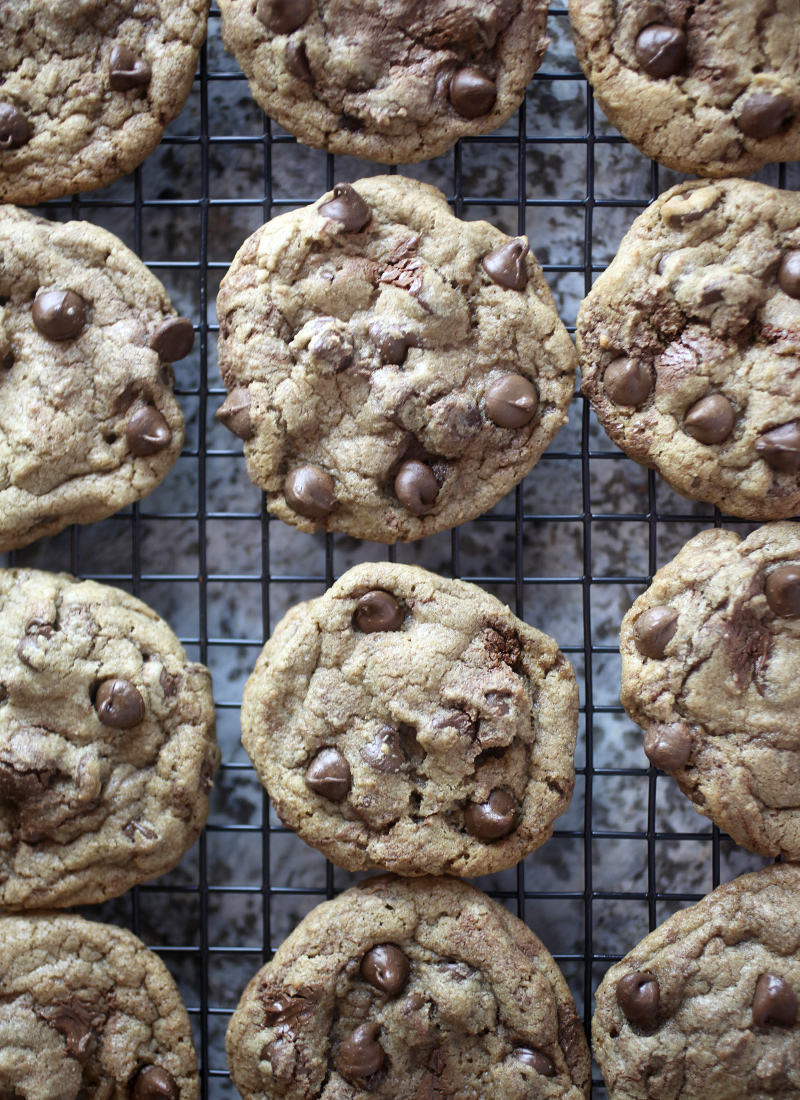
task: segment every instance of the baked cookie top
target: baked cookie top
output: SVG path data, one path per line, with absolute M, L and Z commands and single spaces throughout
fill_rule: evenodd
M 28 205 L 109 184 L 138 166 L 159 143 L 166 125 L 181 112 L 192 85 L 199 49 L 205 37 L 209 0 L 0 0 L 0 200 Z
M 697 535 L 655 577 L 649 589 L 636 600 L 621 627 L 622 680 L 621 700 L 630 717 L 646 730 L 645 750 L 652 763 L 673 775 L 698 810 L 744 846 L 760 854 L 800 859 L 800 776 L 796 765 L 800 734 L 800 527 L 787 521 L 764 526 L 742 541 L 732 531 L 712 530 Z
M 364 157 L 387 164 L 410 163 L 433 157 L 450 148 L 462 136 L 488 133 L 504 123 L 522 103 L 527 85 L 540 65 L 548 43 L 546 32 L 548 0 L 325 0 L 220 0 L 223 40 L 247 76 L 252 93 L 267 114 L 307 144 L 333 152 Z
M 601 1067 L 611 1100 L 649 1100 L 677 1096 L 690 1100 L 721 1100 L 796 1096 L 800 1091 L 800 1029 L 796 1020 L 800 985 L 800 932 L 797 919 L 800 866 L 781 863 L 744 876 L 718 888 L 696 905 L 674 914 L 609 971 L 597 991 L 592 1033 L 594 1055 Z
M 174 982 L 161 960 L 128 931 L 71 915 L 0 917 L 0 1077 L 5 1095 L 33 1100 L 77 1100 L 86 1095 L 121 1100 L 197 1100 L 200 1094 L 197 1065 L 189 1018 Z
M 527 474 L 566 418 L 574 386 L 575 352 L 525 238 L 511 239 L 485 222 L 463 222 L 453 216 L 441 191 L 408 178 L 383 176 L 339 185 L 311 206 L 276 217 L 245 241 L 224 279 L 218 296 L 220 370 L 230 395 L 217 415 L 243 440 L 250 478 L 266 492 L 269 511 L 304 530 L 335 530 L 380 542 L 419 538 L 471 519 L 493 505 Z
M 449 1096 L 472 1100 L 503 1096 L 504 1100 L 581 1100 L 589 1093 L 589 1051 L 568 987 L 551 956 L 529 928 L 481 891 L 449 877 L 407 881 L 384 875 L 358 885 L 312 910 L 249 984 L 229 1025 L 226 1043 L 230 1073 L 244 1100 L 368 1097 L 431 1100 Z
M 751 181 L 688 182 L 666 192 L 635 220 L 610 267 L 600 276 L 580 309 L 577 334 L 584 392 L 610 438 L 634 459 L 657 470 L 674 489 L 690 498 L 711 502 L 733 515 L 760 520 L 786 518 L 800 511 L 800 195 Z
M 178 458 L 184 437 L 184 417 L 173 394 L 174 376 L 170 363 L 188 354 L 195 338 L 190 320 L 176 317 L 164 287 L 118 238 L 102 229 L 84 222 L 52 223 L 13 207 L 0 207 L 0 552 L 24 546 L 38 537 L 55 534 L 71 523 L 101 519 L 154 490 Z
M 182 647 L 166 623 L 142 602 L 118 589 L 36 570 L 0 570 L 0 908 L 11 909 L 89 904 L 112 897 L 175 866 L 200 833 L 208 813 L 208 793 L 219 762 L 210 676 L 202 665 L 189 663 Z
M 293 608 L 277 626 L 245 688 L 242 712 L 242 741 L 282 820 L 336 863 L 350 870 L 378 867 L 408 875 L 454 873 L 471 877 L 511 867 L 550 837 L 554 819 L 567 809 L 573 790 L 578 696 L 574 672 L 553 639 L 518 620 L 504 605 L 472 584 L 443 579 L 420 568 L 386 563 L 360 565 L 348 571 L 324 596 Z
M 577 56 L 604 113 L 620 132 L 646 155 L 678 171 L 716 177 L 750 175 L 767 163 L 800 159 L 800 13 L 797 0 L 644 0 L 570 0 L 569 9 Z

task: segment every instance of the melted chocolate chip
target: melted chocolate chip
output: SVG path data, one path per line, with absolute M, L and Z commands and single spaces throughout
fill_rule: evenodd
M 290 34 L 304 23 L 312 11 L 313 0 L 258 0 L 256 14 L 261 23 L 274 33 L 279 34 Z
M 417 341 L 414 337 L 391 330 L 376 322 L 370 326 L 370 337 L 377 348 L 383 362 L 393 365 L 399 365 L 405 360 L 408 348 L 416 345 Z
M 410 970 L 409 960 L 401 949 L 392 944 L 382 944 L 374 947 L 364 955 L 360 968 L 362 976 L 369 984 L 391 996 L 395 995 L 405 986 Z
M 490 793 L 488 800 L 484 803 L 471 803 L 464 811 L 464 822 L 467 832 L 478 839 L 488 841 L 496 840 L 510 833 L 515 827 L 518 809 L 516 801 L 511 794 L 500 787 Z
M 351 772 L 348 762 L 340 751 L 329 746 L 319 751 L 310 764 L 306 772 L 305 781 L 307 786 L 316 793 L 332 801 L 340 801 L 346 797 L 352 786 Z
M 4 702 L 8 696 L 7 688 L 4 684 L 0 683 L 0 703 Z
M 354 621 L 356 626 L 365 633 L 371 633 L 381 631 L 393 631 L 401 628 L 404 620 L 404 612 L 402 606 L 396 598 L 389 593 L 382 590 L 371 590 L 358 599 L 354 616 Z
M 335 486 L 332 476 L 319 467 L 310 465 L 293 469 L 288 475 L 284 484 L 284 496 L 288 505 L 293 511 L 302 516 L 315 519 L 324 518 L 333 510 L 335 503 Z
M 391 774 L 398 772 L 407 759 L 400 745 L 398 731 L 389 727 L 384 727 L 375 734 L 375 738 L 360 750 L 360 755 L 368 765 L 379 772 Z
M 81 296 L 70 290 L 53 290 L 38 294 L 33 303 L 32 310 L 32 319 L 37 329 L 49 339 L 59 341 L 75 338 L 84 328 L 86 320 L 85 306 Z
M 357 1027 L 342 1045 L 336 1059 L 337 1068 L 344 1077 L 355 1079 L 362 1079 L 370 1077 L 382 1068 L 385 1058 L 383 1049 L 376 1040 L 380 1030 L 379 1025 L 372 1023 L 366 1023 Z
M 125 45 L 118 45 L 112 49 L 109 61 L 109 84 L 113 91 L 125 91 L 146 86 L 151 82 L 152 70 L 150 64 L 144 59 L 137 55 Z
M 266 1026 L 275 1029 L 279 1035 L 294 1039 L 298 1034 L 302 1026 L 311 1020 L 322 991 L 320 985 L 302 986 L 294 993 L 282 991 L 264 1001 L 264 1017 Z
M 425 464 L 416 460 L 406 460 L 396 475 L 394 488 L 398 501 L 416 515 L 423 515 L 432 511 L 439 491 L 438 483 L 432 470 Z
M 371 210 L 365 201 L 351 185 L 346 183 L 339 183 L 333 187 L 333 197 L 322 204 L 318 209 L 320 215 L 340 223 L 345 231 L 352 232 L 361 230 L 368 224 L 371 218 Z
M 606 369 L 603 381 L 605 391 L 610 400 L 618 405 L 638 407 L 646 401 L 652 390 L 652 377 L 646 365 L 629 358 L 623 357 L 615 360 Z
M 130 729 L 140 724 L 145 716 L 145 706 L 141 695 L 137 688 L 127 680 L 118 678 L 102 681 L 96 693 L 94 705 L 99 719 L 104 725 L 116 729 Z
M 520 291 L 524 290 L 527 284 L 527 270 L 525 259 L 530 249 L 527 240 L 523 237 L 518 237 L 493 250 L 483 259 L 482 264 L 489 277 L 497 284 L 505 288 Z
M 474 736 L 477 728 L 477 723 L 472 720 L 466 713 L 458 711 L 453 711 L 445 714 L 434 719 L 432 723 L 434 729 L 443 730 L 453 728 L 460 735 Z
M 470 66 L 461 69 L 455 73 L 450 82 L 449 89 L 450 102 L 459 115 L 465 118 L 472 119 L 487 114 L 495 103 L 497 91 L 496 84 L 488 75 L 478 68 Z
M 683 65 L 686 51 L 686 36 L 680 28 L 654 23 L 645 27 L 638 35 L 634 49 L 636 57 L 642 69 L 650 76 L 657 79 L 665 79 L 678 73 Z
M 180 1092 L 174 1077 L 162 1067 L 150 1065 L 142 1068 L 136 1077 L 132 1092 L 133 1100 L 178 1100 Z
M 505 374 L 493 381 L 485 392 L 486 410 L 491 421 L 502 428 L 516 429 L 529 424 L 535 416 L 538 408 L 538 394 L 533 384 L 519 374 Z
M 786 253 L 783 257 L 778 274 L 778 281 L 781 288 L 787 295 L 795 299 L 800 299 L 800 250 L 795 250 Z
M 163 359 L 170 363 L 182 359 L 190 353 L 194 345 L 195 335 L 191 320 L 184 317 L 167 317 L 156 327 L 150 341 L 150 347 Z
M 10 103 L 0 102 L 0 151 L 9 151 L 23 146 L 31 139 L 31 128 L 25 116 L 20 109 Z
M 800 565 L 788 564 L 778 568 L 771 572 L 767 578 L 765 586 L 765 593 L 768 605 L 776 615 L 786 618 L 794 618 L 800 616 Z
M 642 655 L 654 659 L 663 659 L 667 646 L 677 631 L 678 619 L 678 612 L 672 608 L 664 606 L 656 606 L 645 611 L 637 620 L 634 627 L 634 634 L 637 648 Z
M 693 746 L 693 739 L 687 726 L 681 722 L 656 724 L 649 727 L 645 738 L 644 749 L 649 761 L 656 767 L 668 772 L 678 771 L 688 762 Z
M 539 1074 L 546 1077 L 554 1077 L 556 1072 L 553 1061 L 546 1055 L 537 1049 L 525 1048 L 520 1047 L 513 1052 L 516 1058 L 524 1065 L 533 1068 Z
M 286 45 L 284 56 L 287 67 L 292 74 L 299 80 L 306 83 L 313 83 L 313 76 L 310 67 L 305 43 L 289 40 Z
M 684 430 L 699 442 L 708 445 L 721 442 L 730 434 L 735 422 L 735 413 L 729 400 L 723 394 L 716 393 L 706 395 L 689 408 L 684 419 Z
M 623 1013 L 630 1022 L 641 1027 L 651 1027 L 655 1021 L 659 1007 L 660 993 L 657 979 L 651 973 L 635 972 L 620 979 L 616 986 L 617 1001 Z
M 216 414 L 216 418 L 230 431 L 239 438 L 243 440 L 249 440 L 255 434 L 250 414 L 251 400 L 248 387 L 244 386 L 234 387 Z
M 63 1005 L 58 1007 L 52 1016 L 48 1020 L 49 1026 L 64 1036 L 68 1051 L 73 1057 L 77 1057 L 85 1053 L 93 1034 L 93 1014 L 85 1009 L 80 1003 L 74 1002 L 72 1006 Z
M 764 973 L 759 979 L 756 985 L 752 1006 L 753 1024 L 758 1027 L 774 1026 L 793 1027 L 797 1021 L 798 999 L 790 984 L 780 977 Z
M 129 450 L 134 456 L 141 457 L 149 456 L 157 453 L 169 446 L 172 439 L 172 434 L 165 418 L 157 409 L 148 405 L 140 408 L 131 415 L 126 426 L 126 438 Z
M 793 421 L 770 430 L 762 434 L 755 444 L 755 449 L 762 459 L 775 470 L 785 473 L 796 473 L 800 468 L 800 421 Z
M 736 120 L 739 127 L 746 136 L 756 139 L 765 139 L 777 134 L 788 120 L 792 112 L 792 105 L 788 97 L 780 93 L 756 92 L 745 101 Z

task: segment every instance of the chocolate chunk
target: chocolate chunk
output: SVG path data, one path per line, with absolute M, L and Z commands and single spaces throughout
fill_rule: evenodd
M 790 984 L 782 978 L 764 973 L 757 981 L 752 1006 L 753 1025 L 760 1027 L 775 1025 L 787 1027 L 793 1027 L 797 1021 L 798 999 Z
M 374 947 L 364 955 L 360 968 L 361 974 L 368 983 L 391 996 L 395 995 L 405 986 L 410 970 L 409 960 L 403 951 L 395 945 L 383 944 Z
M 326 471 L 316 466 L 310 465 L 296 468 L 289 473 L 284 483 L 284 496 L 289 507 L 298 514 L 305 517 L 316 519 L 325 517 L 333 510 L 335 503 L 335 487 L 333 479 Z
M 604 389 L 610 400 L 619 405 L 637 407 L 643 404 L 651 393 L 653 384 L 650 372 L 645 365 L 630 358 L 622 357 L 613 361 L 606 369 L 603 380 Z
M 642 1027 L 650 1027 L 655 1021 L 659 1007 L 660 993 L 657 979 L 651 973 L 635 972 L 622 978 L 617 982 L 616 989 L 617 1000 L 622 1011 L 630 1022 Z
M 800 250 L 795 250 L 786 253 L 783 258 L 778 273 L 778 281 L 781 288 L 787 295 L 795 299 L 800 299 Z
M 762 434 L 755 444 L 756 451 L 772 468 L 785 473 L 796 473 L 800 468 L 800 421 L 794 421 L 769 430 Z
M 146 86 L 151 82 L 152 70 L 150 64 L 144 59 L 137 55 L 125 45 L 118 45 L 112 49 L 109 61 L 109 84 L 113 91 L 125 91 Z
M 372 1023 L 366 1023 L 357 1027 L 342 1045 L 336 1059 L 336 1067 L 345 1078 L 357 1079 L 369 1078 L 383 1067 L 385 1057 L 383 1049 L 376 1040 L 380 1030 L 379 1025 Z
M 780 93 L 756 92 L 745 101 L 736 120 L 739 127 L 745 135 L 757 139 L 763 139 L 776 135 L 783 127 L 792 113 L 792 105 L 788 97 Z
M 370 325 L 370 337 L 377 348 L 384 363 L 399 365 L 405 360 L 408 347 L 417 344 L 414 338 L 389 329 L 377 322 Z
M 524 1065 L 532 1068 L 541 1075 L 547 1077 L 554 1077 L 556 1072 L 553 1061 L 546 1055 L 537 1049 L 525 1048 L 520 1047 L 513 1052 L 516 1058 Z
M 680 28 L 654 23 L 645 27 L 639 34 L 636 41 L 634 51 L 641 68 L 650 76 L 657 79 L 665 79 L 678 73 L 684 62 L 686 50 L 686 36 Z
M 490 793 L 487 803 L 471 803 L 464 811 L 464 822 L 467 832 L 478 839 L 488 841 L 496 840 L 506 835 L 514 829 L 518 810 L 516 801 L 511 794 L 501 788 L 497 788 Z
M 47 1021 L 49 1026 L 64 1036 L 69 1053 L 74 1057 L 78 1057 L 86 1052 L 93 1033 L 92 1025 L 93 1021 L 93 1014 L 85 1009 L 79 1002 L 74 1002 L 72 1006 L 63 1005 L 58 1007 L 52 1016 Z
M 313 77 L 308 60 L 305 42 L 296 42 L 290 39 L 286 45 L 284 54 L 287 67 L 292 74 L 300 81 L 308 83 L 313 83 Z
M 239 438 L 243 440 L 249 440 L 255 434 L 250 415 L 251 401 L 248 386 L 238 386 L 233 389 L 216 413 L 216 418 L 230 431 Z
M 85 306 L 81 296 L 70 290 L 53 290 L 37 294 L 32 307 L 32 319 L 38 330 L 49 339 L 59 341 L 75 338 L 84 328 L 86 320 Z
M 794 618 L 800 616 L 800 565 L 788 564 L 778 568 L 771 572 L 767 578 L 765 586 L 765 593 L 768 604 L 775 614 L 785 618 Z
M 396 475 L 394 488 L 399 501 L 414 514 L 423 515 L 432 511 L 439 491 L 438 483 L 432 470 L 425 464 L 416 460 L 406 460 Z
M 647 610 L 638 618 L 634 627 L 634 633 L 637 648 L 642 655 L 654 659 L 663 659 L 667 646 L 677 631 L 678 619 L 678 613 L 675 609 L 665 606 L 657 606 Z
M 699 442 L 709 445 L 719 443 L 729 435 L 735 423 L 735 412 L 729 400 L 721 394 L 713 393 L 702 398 L 689 408 L 684 419 L 684 430 Z
M 129 450 L 134 456 L 141 457 L 149 456 L 157 453 L 169 446 L 172 439 L 171 430 L 162 414 L 155 407 L 147 405 L 136 410 L 130 417 L 126 426 L 126 438 Z
M 533 384 L 519 374 L 504 374 L 491 383 L 485 392 L 486 409 L 490 419 L 497 425 L 504 428 L 515 429 L 525 426 L 535 417 L 538 407 L 538 394 Z
M 150 347 L 163 359 L 171 363 L 182 359 L 190 353 L 194 345 L 195 335 L 191 320 L 184 317 L 167 317 L 155 329 L 150 341 Z
M 464 118 L 472 119 L 487 114 L 495 103 L 497 91 L 496 84 L 488 75 L 478 68 L 470 66 L 461 69 L 454 74 L 449 84 L 449 98 L 454 109 Z
M 180 1093 L 176 1081 L 170 1073 L 161 1067 L 150 1065 L 142 1068 L 136 1077 L 132 1092 L 133 1100 L 178 1100 Z
M 368 205 L 349 183 L 337 183 L 333 189 L 333 197 L 324 203 L 318 208 L 320 215 L 341 223 L 345 231 L 352 232 L 361 230 L 368 224 L 371 218 L 371 211 Z
M 398 772 L 407 759 L 400 745 L 398 731 L 389 727 L 383 727 L 375 736 L 373 740 L 360 750 L 360 755 L 368 765 L 379 772 L 392 774 Z
M 381 631 L 392 631 L 400 629 L 404 621 L 404 612 L 402 606 L 396 598 L 389 593 L 382 590 L 374 590 L 364 594 L 357 602 L 354 618 L 355 625 L 366 634 Z
M 258 0 L 256 15 L 263 25 L 276 34 L 290 34 L 304 23 L 312 11 L 313 0 Z
M 342 801 L 351 789 L 351 772 L 348 762 L 340 751 L 331 747 L 320 750 L 309 765 L 305 778 L 306 785 L 314 792 L 332 801 Z
M 651 725 L 647 731 L 644 744 L 645 753 L 653 765 L 667 772 L 677 771 L 685 765 L 690 757 L 693 745 L 693 739 L 687 726 L 681 722 Z
M 495 283 L 505 288 L 520 291 L 524 290 L 527 284 L 527 268 L 524 260 L 530 250 L 527 240 L 523 237 L 517 237 L 493 250 L 483 259 L 482 264 L 486 272 Z
M 0 102 L 0 151 L 9 151 L 23 146 L 31 139 L 31 129 L 27 119 L 20 109 L 10 103 Z
M 141 723 L 145 716 L 145 706 L 141 695 L 137 688 L 127 680 L 119 678 L 102 681 L 96 693 L 94 705 L 99 719 L 104 725 L 116 729 L 130 729 Z

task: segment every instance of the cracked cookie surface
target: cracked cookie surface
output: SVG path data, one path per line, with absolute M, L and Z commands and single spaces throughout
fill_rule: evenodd
M 452 215 L 442 193 L 431 186 L 399 177 L 377 177 L 339 186 L 313 205 L 275 218 L 244 242 L 224 280 L 218 298 L 220 369 L 229 394 L 217 416 L 243 440 L 249 476 L 266 493 L 269 511 L 304 530 L 335 530 L 380 542 L 414 539 L 454 526 L 493 506 L 527 474 L 566 418 L 574 386 L 575 351 L 525 237 L 512 240 L 485 222 L 463 222 Z
M 471 584 L 443 579 L 420 568 L 385 563 L 358 566 L 348 571 L 324 596 L 293 608 L 277 626 L 246 685 L 242 711 L 242 741 L 282 820 L 339 865 L 350 870 L 378 867 L 408 875 L 453 873 L 472 877 L 510 867 L 551 837 L 554 819 L 566 810 L 573 790 L 578 701 L 574 672 L 553 639 L 520 621 L 502 603 Z
M 208 793 L 219 762 L 210 676 L 202 665 L 190 663 L 173 632 L 148 606 L 120 590 L 67 576 L 31 570 L 0 570 L 0 907 L 11 909 L 88 904 L 104 900 L 171 869 L 197 838 L 208 814 Z
M 209 0 L 0 0 L 0 200 L 28 205 L 108 184 L 136 168 L 157 145 L 167 124 L 179 114 L 190 92 L 200 47 L 205 37 Z
M 188 1015 L 173 980 L 162 961 L 129 931 L 69 915 L 0 917 L 0 1092 L 24 1100 L 77 1100 L 86 1095 L 118 1100 L 197 1100 L 200 1094 L 197 1064 Z
M 503 124 L 522 103 L 526 88 L 545 53 L 548 0 L 339 0 L 231 0 L 220 0 L 223 40 L 247 76 L 252 93 L 267 114 L 307 144 L 333 152 L 369 158 L 386 164 L 411 163 L 441 154 L 463 136 L 488 133 Z
M 797 768 L 800 722 L 800 529 L 791 522 L 768 524 L 741 541 L 733 532 L 717 530 L 699 533 L 656 575 L 650 588 L 633 604 L 621 627 L 622 683 L 621 700 L 629 716 L 646 730 L 645 750 L 652 763 L 673 775 L 698 810 L 747 848 L 760 854 L 800 859 L 800 780 Z
M 800 932 L 797 921 L 797 901 L 800 894 L 800 867 L 783 863 L 743 876 L 717 889 L 698 904 L 674 914 L 608 971 L 596 994 L 597 1009 L 592 1024 L 593 1051 L 603 1073 L 611 1100 L 657 1100 L 679 1096 L 688 1100 L 719 1100 L 797 1096 L 800 1092 L 800 1029 L 796 1020 L 800 988 Z
M 597 281 L 579 311 L 577 337 L 584 391 L 610 439 L 635 460 L 656 469 L 672 488 L 687 497 L 710 502 L 733 515 L 760 520 L 789 518 L 800 510 L 800 195 L 748 181 L 687 182 L 665 193 L 635 220 L 610 267 Z
M 767 163 L 800 159 L 800 7 L 797 0 L 633 0 L 570 0 L 569 10 L 577 56 L 604 113 L 620 132 L 646 155 L 678 171 L 716 177 L 752 175 Z
M 488 1095 L 513 1100 L 583 1100 L 589 1089 L 589 1053 L 581 1024 L 567 986 L 555 962 L 531 930 L 504 907 L 475 888 L 451 878 L 400 879 L 384 876 L 364 882 L 312 910 L 249 984 L 229 1025 L 226 1043 L 231 1074 L 244 1100 L 285 1100 L 391 1098 L 484 1100 Z

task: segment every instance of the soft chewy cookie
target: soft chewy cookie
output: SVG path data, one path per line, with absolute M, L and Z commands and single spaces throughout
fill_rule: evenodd
M 356 566 L 345 574 L 324 596 L 293 608 L 277 626 L 246 685 L 242 711 L 243 742 L 283 821 L 339 865 L 351 870 L 379 867 L 409 875 L 452 873 L 473 877 L 512 866 L 550 837 L 555 817 L 564 812 L 572 795 L 578 702 L 574 672 L 553 639 L 521 622 L 499 601 L 471 584 L 441 578 L 419 568 L 385 563 Z
M 102 518 L 155 490 L 179 456 L 184 436 L 184 417 L 173 393 L 174 375 L 170 363 L 188 354 L 195 338 L 190 320 L 176 317 L 164 287 L 119 239 L 102 229 L 84 222 L 52 223 L 12 207 L 0 207 L 0 552 L 23 546 L 41 536 L 54 534 L 73 522 L 84 523 Z
M 111 183 L 140 164 L 160 141 L 166 125 L 180 113 L 191 89 L 199 49 L 205 37 L 209 0 L 0 0 L 0 200 L 29 205 Z
M 279 216 L 252 235 L 238 251 L 218 296 L 220 370 L 230 394 L 217 415 L 244 441 L 249 477 L 266 492 L 269 511 L 308 532 L 320 527 L 387 543 L 428 535 L 470 519 L 493 505 L 527 474 L 565 419 L 573 390 L 575 352 L 525 238 L 510 239 L 487 223 L 456 220 L 438 189 L 403 177 L 378 177 L 340 185 L 311 206 Z
M 409 882 L 386 875 L 360 884 L 312 911 L 250 983 L 229 1026 L 226 1044 L 231 1075 L 244 1100 L 302 1100 L 376 1097 L 382 1100 L 438 1100 L 442 1098 L 524 1100 L 583 1100 L 589 1089 L 589 1053 L 575 1005 L 557 965 L 531 930 L 502 906 L 474 888 L 451 878 L 425 878 Z
M 623 135 L 648 156 L 676 170 L 707 176 L 750 175 L 766 163 L 800 159 L 800 17 L 797 0 L 713 0 L 703 3 L 679 0 L 570 0 L 569 8 L 577 55 L 602 110 Z
M 607 973 L 597 992 L 592 1032 L 594 1054 L 602 1070 L 611 1100 L 732 1100 L 775 1100 L 800 1096 L 800 1029 L 797 1016 L 800 991 L 800 928 L 797 917 L 800 894 L 800 866 L 781 863 L 741 877 L 715 890 L 698 904 L 673 915 Z
M 612 264 L 597 281 L 579 312 L 577 334 L 584 391 L 611 439 L 635 460 L 656 469 L 675 490 L 690 498 L 711 502 L 730 514 L 753 519 L 788 518 L 800 510 L 800 195 L 750 181 L 687 182 L 665 193 L 636 219 Z
M 0 918 L 0 1089 L 4 1096 L 33 1100 L 79 1100 L 86 1096 L 120 1100 L 197 1100 L 200 1094 L 197 1066 L 189 1019 L 176 985 L 161 960 L 128 931 L 71 915 Z
M 203 665 L 191 664 L 173 632 L 148 606 L 122 591 L 92 582 L 33 570 L 0 570 L 0 908 L 13 909 L 95 903 L 171 869 L 196 839 L 206 821 L 210 784 L 219 762 L 210 677 Z
M 386 164 L 409 163 L 439 155 L 463 136 L 488 133 L 503 124 L 521 104 L 525 91 L 545 52 L 548 0 L 383 0 L 251 0 L 220 0 L 223 40 L 247 75 L 252 93 L 265 112 L 307 144 L 333 152 L 369 158 Z
M 800 859 L 800 775 L 797 767 L 800 715 L 800 526 L 786 522 L 766 525 L 742 541 L 735 533 L 720 530 L 706 531 L 693 538 L 670 564 L 658 571 L 650 588 L 638 599 L 623 620 L 621 632 L 622 676 L 621 700 L 630 717 L 646 730 L 645 750 L 652 763 L 673 775 L 697 809 L 746 847 L 761 854 Z

